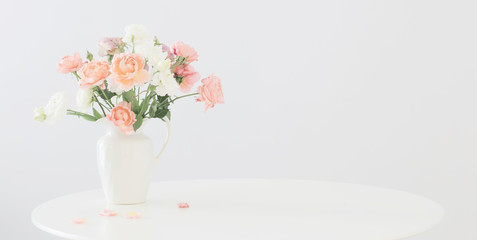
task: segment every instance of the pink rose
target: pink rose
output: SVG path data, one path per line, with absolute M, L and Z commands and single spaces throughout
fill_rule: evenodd
M 98 55 L 102 57 L 109 55 L 113 55 L 119 53 L 120 47 L 123 43 L 121 38 L 103 38 L 98 44 L 99 49 L 98 51 Z
M 119 103 L 116 107 L 115 106 L 107 116 L 107 118 L 120 128 L 120 129 L 124 134 L 129 135 L 134 131 L 133 125 L 136 121 L 136 117 L 134 113 L 131 109 L 131 103 L 128 103 L 124 101 Z
M 112 65 L 110 78 L 114 84 L 118 86 L 120 90 L 127 91 L 133 88 L 134 84 L 143 84 L 150 80 L 151 77 L 147 70 L 144 69 L 145 65 L 145 58 L 138 54 L 126 53 L 121 54 L 115 55 L 112 61 Z
M 180 90 L 185 93 L 190 92 L 196 82 L 199 81 L 200 77 L 199 73 L 195 71 L 193 67 L 189 64 L 185 64 L 187 65 L 180 65 L 175 69 L 175 73 L 181 76 L 182 77 L 182 81 L 180 85 Z
M 220 78 L 217 77 L 212 74 L 210 76 L 200 81 L 204 84 L 201 86 L 199 86 L 198 91 L 199 95 L 196 101 L 205 103 L 205 109 L 206 111 L 209 107 L 212 108 L 217 104 L 223 104 L 224 102 L 224 98 L 222 90 L 221 82 Z
M 178 41 L 171 46 L 172 53 L 178 56 L 186 57 L 187 58 L 187 62 L 191 63 L 191 62 L 199 60 L 198 59 L 198 55 L 196 51 L 190 46 L 180 41 Z
M 92 86 L 99 86 L 103 85 L 105 78 L 109 76 L 110 74 L 110 67 L 108 61 L 102 60 L 101 61 L 97 60 L 94 60 L 90 62 L 83 65 L 83 66 L 79 72 L 80 79 L 79 82 L 82 88 L 88 88 Z
M 58 72 L 63 73 L 69 73 L 74 72 L 80 69 L 82 65 L 82 60 L 79 53 L 76 53 L 72 56 L 67 55 L 62 58 L 62 60 L 58 63 L 57 68 Z

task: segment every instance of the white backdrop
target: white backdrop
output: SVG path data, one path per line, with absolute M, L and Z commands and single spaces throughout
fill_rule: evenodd
M 477 160 L 477 62 L 476 5 L 474 1 L 268 1 L 60 1 L 28 1 L 4 0 L 0 9 L 1 49 L 0 65 L 2 106 L 1 110 L 0 225 L 0 239 L 57 239 L 34 228 L 29 219 L 31 210 L 40 203 L 61 195 L 99 187 L 95 156 L 95 142 L 106 131 L 91 123 L 70 117 L 55 126 L 37 123 L 32 120 L 32 108 L 45 104 L 52 93 L 61 90 L 69 91 L 73 105 L 76 86 L 74 78 L 56 72 L 56 64 L 63 55 L 76 52 L 96 51 L 96 41 L 105 36 L 122 36 L 124 26 L 131 23 L 143 23 L 165 43 L 181 40 L 194 46 L 200 55 L 196 68 L 205 76 L 212 72 L 222 78 L 226 102 L 204 114 L 202 105 L 189 100 L 178 102 L 173 109 L 173 135 L 170 145 L 155 172 L 154 180 L 173 180 L 211 178 L 288 178 L 326 180 L 382 186 L 408 191 L 431 198 L 446 208 L 446 219 L 433 230 L 411 239 L 420 240 L 477 239 Z M 164 137 L 164 125 L 159 120 L 147 126 L 158 148 Z

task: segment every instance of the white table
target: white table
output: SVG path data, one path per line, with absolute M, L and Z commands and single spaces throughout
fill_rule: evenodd
M 423 232 L 433 227 L 442 219 L 444 211 L 441 206 L 430 200 L 413 194 L 395 190 L 351 184 L 297 180 L 197 180 L 153 183 L 150 190 L 148 203 L 139 205 L 118 205 L 106 206 L 102 192 L 98 190 L 83 192 L 56 198 L 37 207 L 32 214 L 33 223 L 42 230 L 65 239 L 95 240 L 99 239 L 118 240 L 233 240 L 237 239 L 278 240 L 391 240 L 400 239 Z M 103 217 L 98 214 L 106 208 L 116 210 L 120 215 L 113 217 Z M 126 219 L 130 210 L 141 215 L 140 219 Z M 179 209 L 177 203 L 186 201 L 191 206 L 187 209 Z M 74 224 L 72 218 L 86 218 L 85 224 Z

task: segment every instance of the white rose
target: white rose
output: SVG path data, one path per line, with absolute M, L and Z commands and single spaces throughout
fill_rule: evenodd
M 125 31 L 126 33 L 123 39 L 124 42 L 131 43 L 134 41 L 134 43 L 141 43 L 152 39 L 150 34 L 146 27 L 143 25 L 133 24 L 125 27 Z
M 168 55 L 167 53 L 162 51 L 162 47 L 160 46 L 154 46 L 153 52 L 152 53 L 148 58 L 149 61 L 151 66 L 155 69 L 158 69 L 159 71 L 159 65 L 166 60 L 166 59 Z M 169 62 L 170 64 L 170 59 L 167 59 Z
M 46 117 L 45 121 L 51 124 L 55 123 L 66 115 L 67 96 L 66 93 L 62 92 L 58 92 L 53 95 L 44 109 L 44 113 Z
M 161 61 L 155 66 L 156 70 L 160 71 L 161 72 L 165 72 L 170 71 L 171 67 L 171 61 L 170 59 L 166 59 L 162 61 Z
M 39 121 L 37 122 L 41 122 L 45 121 L 46 117 L 45 110 L 43 106 L 39 107 L 38 107 L 34 109 L 34 120 Z
M 87 89 L 82 89 L 80 88 L 77 93 L 76 98 L 76 103 L 78 107 L 81 112 L 86 112 L 91 106 L 91 105 L 93 98 L 93 90 L 89 88 Z
M 153 44 L 152 40 L 151 42 L 147 41 L 148 42 L 136 43 L 135 48 L 135 53 L 147 58 L 152 53 L 150 53 L 152 50 Z
M 156 86 L 156 92 L 159 96 L 163 96 L 167 95 L 171 96 L 176 94 L 177 90 L 179 89 L 179 85 L 173 75 L 170 71 L 162 71 L 164 72 L 159 72 L 155 74 L 154 75 L 151 84 Z
M 154 68 L 157 69 L 158 64 L 166 59 L 168 55 L 168 53 L 162 51 L 162 47 L 160 46 L 154 46 L 154 42 L 152 41 L 145 41 L 147 42 L 140 43 L 136 45 L 135 49 L 135 53 L 139 54 L 147 58 L 149 65 Z

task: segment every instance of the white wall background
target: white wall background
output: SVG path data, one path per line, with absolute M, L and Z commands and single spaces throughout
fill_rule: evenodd
M 32 121 L 32 108 L 45 104 L 52 93 L 64 89 L 74 96 L 77 87 L 72 77 L 56 73 L 56 64 L 63 55 L 86 50 L 96 51 L 96 41 L 105 36 L 122 36 L 125 24 L 143 23 L 165 43 L 181 40 L 194 46 L 200 54 L 200 60 L 195 66 L 204 76 L 214 72 L 223 79 L 226 103 L 204 114 L 202 105 L 189 100 L 177 103 L 173 112 L 173 138 L 155 174 L 155 180 L 211 178 L 289 178 L 327 180 L 383 186 L 413 192 L 435 200 L 443 205 L 447 211 L 445 220 L 437 228 L 411 239 L 420 240 L 477 239 L 477 150 L 477 13 L 477 4 L 473 1 L 301 1 L 114 1 L 2 1 L 0 11 L 1 47 L 0 66 L 1 88 L 0 239 L 29 239 L 44 240 L 56 238 L 34 228 L 29 219 L 31 210 L 40 203 L 61 195 L 99 187 L 95 158 L 95 143 L 105 130 L 93 124 L 70 117 L 54 127 Z M 146 126 L 159 146 L 164 136 L 164 127 L 159 121 Z

